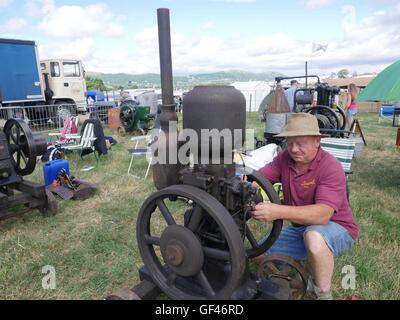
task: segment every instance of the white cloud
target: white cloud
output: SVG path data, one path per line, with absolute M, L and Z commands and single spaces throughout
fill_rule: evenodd
M 305 8 L 308 10 L 312 10 L 318 8 L 326 6 L 331 4 L 334 0 L 307 0 L 305 4 Z
M 36 17 L 43 17 L 52 12 L 56 9 L 56 4 L 55 6 L 54 0 L 26 0 L 26 7 L 27 13 L 29 16 Z
M 0 0 L 0 8 L 5 8 L 9 6 L 10 6 L 13 1 L 14 0 Z
M 95 46 L 95 40 L 90 37 L 84 37 L 71 41 L 59 41 L 61 42 L 54 41 L 49 44 L 38 44 L 39 48 L 40 59 L 50 59 L 54 58 L 73 59 L 77 59 L 85 61 L 88 61 L 92 59 Z
M 87 36 L 102 35 L 113 37 L 121 36 L 124 32 L 124 28 L 118 21 L 122 21 L 121 17 L 116 17 L 108 6 L 104 4 L 96 4 L 84 7 L 76 6 L 64 6 L 57 8 L 49 14 L 45 16 L 41 23 L 38 25 L 38 29 L 42 31 L 49 36 L 57 38 L 65 38 L 70 39 L 79 38 Z
M 0 30 L 2 30 L 2 33 L 10 33 L 12 34 L 17 33 L 25 28 L 28 24 L 26 20 L 22 18 L 13 18 L 9 20 L 8 21 L 5 25 L 0 25 Z
M 247 34 L 233 34 L 227 39 L 216 33 L 211 36 L 172 32 L 172 62 L 174 74 L 202 73 L 236 69 L 257 72 L 278 71 L 291 75 L 304 74 L 304 62 L 309 60 L 309 72 L 317 74 L 336 72 L 343 68 L 360 73 L 381 70 L 382 67 L 399 59 L 400 45 L 400 3 L 387 10 L 382 10 L 362 19 L 357 19 L 357 13 L 354 7 L 343 7 L 343 14 L 342 29 L 338 26 L 338 32 L 339 38 L 329 38 L 323 39 L 323 43 L 328 45 L 327 51 L 311 56 L 312 41 L 302 41 L 282 32 L 270 34 L 260 37 L 252 37 Z M 84 41 L 81 45 L 87 54 L 85 62 L 87 69 L 93 71 L 137 73 L 159 72 L 158 40 L 157 27 L 142 30 L 133 37 L 133 41 L 129 45 L 130 50 L 110 49 L 106 52 L 93 50 L 91 55 Z M 77 43 L 76 50 L 80 50 Z

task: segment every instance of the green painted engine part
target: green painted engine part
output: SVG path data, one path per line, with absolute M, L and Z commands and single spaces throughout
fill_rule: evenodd
M 123 104 L 120 109 L 120 116 L 121 122 L 125 130 L 128 131 L 140 130 L 141 129 L 146 131 L 150 129 L 150 122 L 155 118 L 150 113 L 150 106 L 141 106 L 130 104 Z

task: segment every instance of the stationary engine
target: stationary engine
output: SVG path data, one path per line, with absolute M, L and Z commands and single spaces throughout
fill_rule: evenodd
M 47 149 L 46 139 L 40 133 L 32 132 L 25 122 L 20 119 L 10 119 L 5 124 L 2 132 L 0 132 L 0 219 L 20 213 L 16 210 L 10 210 L 19 205 L 23 205 L 30 209 L 38 208 L 42 213 L 54 213 L 56 209 L 56 203 L 54 197 L 50 192 L 46 192 L 44 185 L 39 184 L 32 182 L 26 181 L 21 177 L 31 174 L 34 170 L 36 165 L 37 157 L 43 155 Z
M 163 105 L 160 117 L 161 133 L 155 146 L 154 158 L 158 158 L 159 162 L 153 164 L 153 179 L 158 191 L 152 194 L 143 204 L 138 215 L 136 231 L 138 245 L 144 266 L 141 272 L 151 278 L 158 287 L 172 299 L 254 299 L 259 293 L 257 282 L 248 270 L 248 259 L 262 254 L 272 245 L 279 235 L 282 225 L 282 220 L 277 220 L 272 223 L 258 222 L 251 219 L 250 213 L 253 206 L 261 201 L 280 203 L 279 197 L 269 181 L 256 172 L 247 171 L 233 162 L 234 150 L 240 150 L 245 140 L 245 127 L 246 121 L 245 98 L 238 90 L 229 86 L 197 86 L 185 96 L 183 102 L 183 133 L 193 133 L 198 140 L 185 140 L 173 126 L 177 125 L 177 117 L 173 100 L 169 16 L 168 9 L 158 9 L 161 76 Z M 203 136 L 204 131 L 213 132 L 217 135 Z M 248 180 L 241 179 L 240 174 L 244 174 Z
M 122 137 L 127 132 L 136 132 L 143 135 L 147 133 L 151 129 L 153 120 L 155 119 L 154 115 L 150 114 L 150 107 L 137 105 L 132 101 L 126 101 L 121 104 L 120 109 L 120 115 L 121 127 L 118 128 L 118 132 Z

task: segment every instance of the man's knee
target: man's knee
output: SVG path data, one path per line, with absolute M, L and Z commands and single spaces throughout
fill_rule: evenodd
M 317 254 L 322 252 L 326 252 L 326 250 L 330 250 L 325 241 L 323 237 L 319 232 L 311 230 L 311 231 L 306 232 L 304 236 L 305 244 L 306 247 L 308 252 L 312 254 Z

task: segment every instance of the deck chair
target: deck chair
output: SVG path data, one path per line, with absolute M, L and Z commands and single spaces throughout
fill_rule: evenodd
M 67 140 L 68 139 L 74 139 L 79 140 L 79 143 L 75 144 L 68 145 L 64 145 L 61 147 L 65 150 L 69 150 L 71 151 L 76 150 L 80 151 L 80 159 L 82 159 L 84 150 L 89 149 L 93 151 L 94 156 L 98 162 L 98 160 L 94 144 L 97 138 L 95 137 L 94 132 L 94 126 L 92 123 L 88 123 L 85 127 L 82 136 L 76 135 L 66 135 Z
M 131 172 L 133 161 L 135 156 L 146 156 L 148 163 L 148 164 L 144 178 L 144 181 L 147 177 L 150 169 L 151 163 L 151 150 L 150 146 L 152 139 L 152 135 L 147 135 L 143 136 L 136 136 L 131 138 L 131 141 L 135 142 L 135 145 L 133 149 L 128 149 L 128 153 L 131 157 L 130 163 L 128 169 L 128 175 L 136 178 L 140 178 L 140 177 L 133 174 Z M 145 147 L 143 148 L 138 148 L 139 144 L 145 145 Z
M 349 197 L 348 176 L 352 174 L 351 167 L 352 161 L 354 154 L 356 140 L 353 136 L 349 138 L 325 138 L 321 139 L 320 146 L 326 151 L 333 155 L 341 164 L 344 170 L 346 177 L 346 186 L 347 198 L 349 201 Z
M 63 144 L 67 143 L 74 142 L 73 138 L 72 141 L 68 139 L 67 139 L 66 135 L 71 134 L 77 134 L 77 129 L 79 120 L 78 116 L 74 117 L 67 116 L 66 121 L 65 119 L 64 125 L 60 132 L 52 132 L 48 133 L 48 134 L 51 140 L 53 136 L 54 137 L 58 137 L 57 138 L 56 144 Z

